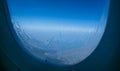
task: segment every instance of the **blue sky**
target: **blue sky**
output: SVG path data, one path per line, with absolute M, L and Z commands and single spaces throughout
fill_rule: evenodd
M 57 26 L 68 26 L 67 29 L 69 26 L 73 26 L 75 29 L 76 25 L 78 28 L 79 26 L 85 28 L 85 29 L 89 28 L 96 29 L 96 25 L 97 26 L 101 23 L 101 19 L 107 20 L 107 16 L 108 6 L 109 0 L 8 0 L 8 4 L 11 17 L 11 20 L 13 20 L 13 22 L 19 22 L 19 24 L 24 25 L 22 26 L 26 28 L 33 29 L 37 27 L 35 26 L 43 26 L 45 27 L 46 25 Z M 86 26 L 87 28 L 83 27 Z
M 8 0 L 9 8 L 12 15 L 13 16 L 21 16 L 25 18 L 38 18 L 38 17 L 42 18 L 46 18 L 50 19 L 48 18 L 57 19 L 65 19 L 69 20 L 73 19 L 78 20 L 95 20 L 93 21 L 97 20 L 98 21 L 100 19 L 103 12 L 103 8 L 104 8 L 108 0 Z

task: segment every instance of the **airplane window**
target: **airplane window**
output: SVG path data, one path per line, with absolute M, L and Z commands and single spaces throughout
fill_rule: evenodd
M 79 63 L 89 56 L 95 49 L 98 45 L 100 41 L 105 30 L 107 19 L 109 7 L 109 0 L 7 0 L 10 14 L 12 23 L 14 27 L 15 33 L 12 34 L 17 34 L 18 39 L 16 39 L 19 44 L 23 46 L 22 48 L 26 50 L 32 55 L 36 58 L 42 61 L 46 61 L 53 64 L 62 65 L 73 65 Z

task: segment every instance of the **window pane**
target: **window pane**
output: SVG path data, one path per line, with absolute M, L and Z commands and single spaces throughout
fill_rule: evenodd
M 104 32 L 107 20 L 108 11 L 109 5 L 109 0 L 8 0 L 8 4 L 12 22 L 17 35 L 18 36 L 20 41 L 18 41 L 18 43 L 21 42 L 24 47 L 21 48 L 26 49 L 27 49 L 29 53 L 41 60 L 43 61 L 47 61 L 54 64 L 67 65 L 71 65 L 76 64 L 80 62 L 90 55 L 94 50 L 97 46 Z

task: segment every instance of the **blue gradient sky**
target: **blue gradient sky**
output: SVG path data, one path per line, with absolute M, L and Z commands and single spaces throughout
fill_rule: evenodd
M 70 19 L 75 20 L 80 20 L 84 21 L 85 19 L 85 21 L 89 20 L 98 21 L 100 20 L 102 13 L 103 15 L 103 10 L 107 2 L 107 0 L 8 0 L 10 11 L 13 14 L 11 15 L 15 17 L 30 18 L 37 18 L 54 19 L 61 19 L 72 20 Z

